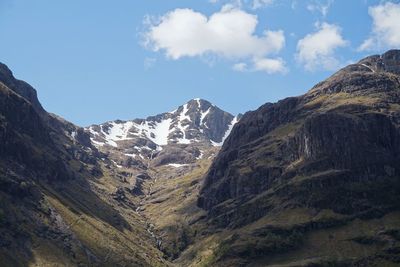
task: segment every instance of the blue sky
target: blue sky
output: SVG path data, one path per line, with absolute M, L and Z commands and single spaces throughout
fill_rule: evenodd
M 358 60 L 366 55 L 380 53 L 388 49 L 400 47 L 400 1 L 346 0 L 190 0 L 152 0 L 140 1 L 71 0 L 65 1 L 43 0 L 0 0 L 0 61 L 8 65 L 17 77 L 28 82 L 38 90 L 39 98 L 46 110 L 57 114 L 81 126 L 117 119 L 128 119 L 139 118 L 171 110 L 190 99 L 198 97 L 206 99 L 234 114 L 254 109 L 266 102 L 274 102 L 285 97 L 303 94 L 316 83 L 326 78 L 341 66 Z

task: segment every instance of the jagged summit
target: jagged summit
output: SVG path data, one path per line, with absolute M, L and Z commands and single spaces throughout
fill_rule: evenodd
M 0 82 L 19 95 L 23 97 L 30 102 L 37 112 L 42 115 L 46 112 L 45 111 L 39 101 L 37 97 L 37 93 L 35 89 L 27 83 L 23 81 L 19 80 L 15 78 L 12 72 L 8 67 L 8 66 L 0 62 Z
M 330 95 L 339 93 L 348 94 L 356 94 L 359 96 L 366 96 L 380 92 L 397 91 L 398 75 L 400 75 L 400 50 L 390 50 L 381 55 L 376 55 L 367 57 L 354 64 L 351 64 L 343 68 L 327 79 L 326 80 L 315 85 L 305 96 L 309 99 L 324 95 Z
M 386 52 L 380 55 L 373 55 L 362 59 L 355 64 L 351 64 L 338 71 L 335 75 L 340 75 L 344 73 L 349 73 L 357 71 L 358 72 L 367 72 L 379 74 L 384 72 L 389 73 L 396 74 L 400 74 L 400 50 L 394 49 Z
M 254 111 L 247 112 L 236 125 L 237 118 L 205 100 L 193 99 L 172 111 L 142 119 L 109 122 L 82 129 L 63 119 L 39 109 L 34 89 L 16 79 L 4 64 L 0 67 L 0 266 L 52 266 L 56 263 L 63 266 L 361 266 L 398 266 L 400 246 L 400 77 L 398 73 L 399 51 L 390 51 L 384 55 L 370 57 L 343 69 L 304 95 L 266 104 Z M 221 149 L 217 147 L 229 135 Z
M 381 55 L 376 55 L 367 57 L 358 62 L 357 64 L 363 66 L 372 72 L 388 72 L 396 74 L 400 74 L 400 50 L 396 49 L 393 49 L 388 51 Z
M 125 121 L 116 120 L 98 125 L 92 125 L 85 129 L 90 133 L 92 142 L 98 147 L 112 147 L 126 150 L 126 155 L 151 155 L 151 151 L 157 151 L 162 150 L 162 147 L 168 145 L 179 145 L 198 144 L 220 146 L 227 137 L 234 125 L 238 120 L 238 118 L 229 113 L 222 110 L 208 101 L 199 98 L 195 98 L 180 106 L 173 111 L 147 117 L 146 119 L 137 119 Z
M 276 103 L 268 103 L 254 111 L 246 113 L 234 128 L 207 172 L 198 200 L 198 205 L 208 211 L 208 227 L 235 229 L 223 242 L 223 251 L 216 266 L 237 266 L 255 262 L 257 266 L 357 266 L 384 266 L 382 258 L 395 265 L 399 263 L 398 259 L 399 251 L 389 252 L 399 247 L 399 239 L 388 237 L 389 242 L 384 243 L 381 233 L 389 230 L 385 226 L 392 215 L 397 225 L 393 226 L 399 232 L 400 186 L 400 82 L 399 76 L 400 50 L 391 50 L 381 56 L 372 56 L 344 68 L 302 96 L 287 98 Z M 338 259 L 337 255 L 343 255 L 354 245 L 360 246 L 360 250 Z M 316 248 L 315 244 L 329 243 L 326 249 Z M 375 251 L 370 244 L 384 244 Z M 299 230 L 303 236 L 297 239 Z M 374 242 L 358 242 L 367 239 Z M 360 229 L 361 221 L 365 230 Z

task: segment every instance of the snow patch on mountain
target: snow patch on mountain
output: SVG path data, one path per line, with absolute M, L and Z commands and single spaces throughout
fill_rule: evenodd
M 212 140 L 211 139 L 211 143 L 214 145 L 212 146 L 222 146 L 224 142 L 231 132 L 234 126 L 238 121 L 238 117 L 236 116 L 235 116 L 232 121 L 231 124 L 230 124 L 228 129 L 225 133 L 223 137 L 221 142 L 216 142 Z
M 167 165 L 173 167 L 175 168 L 178 168 L 186 166 L 188 166 L 188 164 L 177 164 L 171 163 Z
M 145 136 L 156 144 L 160 146 L 167 145 L 168 143 L 168 137 L 170 133 L 171 123 L 172 123 L 172 119 L 167 119 L 160 122 L 158 122 L 154 123 L 146 121 L 139 125 L 135 125 L 137 129 L 138 129 L 140 133 L 135 135 L 141 136 L 139 135 L 141 134 Z
M 186 131 L 189 126 L 189 124 L 187 124 L 184 126 L 181 124 L 186 121 L 189 122 L 191 122 L 191 120 L 190 116 L 187 115 L 188 109 L 188 104 L 184 104 L 186 105 L 183 105 L 183 109 L 179 116 L 179 118 L 177 126 L 182 134 L 182 138 L 180 138 L 176 141 L 180 144 L 190 144 L 191 142 L 191 140 L 186 138 Z
M 208 108 L 206 111 L 201 113 L 200 124 L 200 126 L 204 125 L 204 120 L 207 116 L 209 113 L 211 109 L 212 108 Z
M 136 156 L 150 158 L 150 153 L 162 150 L 164 146 L 175 144 L 196 144 L 200 143 L 209 144 L 215 146 L 221 146 L 231 131 L 238 118 L 221 110 L 210 102 L 196 98 L 179 107 L 173 111 L 142 119 L 126 121 L 115 121 L 109 122 L 99 125 L 93 125 L 86 128 L 90 135 L 92 143 L 98 148 L 109 146 L 123 150 L 123 155 L 134 158 Z M 221 140 L 221 142 L 213 141 L 215 140 Z

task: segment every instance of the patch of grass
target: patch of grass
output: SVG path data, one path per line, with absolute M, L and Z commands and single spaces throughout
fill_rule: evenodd
M 375 104 L 380 102 L 382 98 L 377 95 L 356 95 L 343 92 L 333 94 L 323 95 L 316 97 L 310 101 L 303 105 L 305 106 L 303 107 L 311 109 L 314 108 L 318 108 L 322 111 L 326 111 L 334 109 L 340 106 L 349 105 L 357 105 L 372 106 Z
M 121 264 L 126 263 L 153 266 L 160 263 L 161 253 L 154 248 L 148 245 L 148 241 L 146 235 L 144 237 L 145 229 L 140 229 L 140 224 L 136 225 L 132 230 L 126 229 L 121 231 L 95 217 L 91 217 L 84 213 L 77 213 L 72 211 L 68 206 L 64 206 L 60 201 L 53 197 L 46 197 L 53 207 L 57 210 L 73 232 L 85 247 L 89 248 L 92 252 L 99 260 L 102 266 L 115 266 L 115 264 Z M 132 224 L 135 220 L 132 218 Z

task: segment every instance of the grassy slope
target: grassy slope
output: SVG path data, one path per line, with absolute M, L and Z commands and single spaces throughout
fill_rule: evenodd
M 96 188 L 96 183 L 101 182 L 111 185 L 110 192 L 94 193 L 97 189 L 89 190 L 76 182 L 66 182 L 62 188 L 55 189 L 43 184 L 43 198 L 40 203 L 40 210 L 36 218 L 41 221 L 41 227 L 62 230 L 61 232 L 55 232 L 57 236 L 64 236 L 68 238 L 64 246 L 60 239 L 52 240 L 51 231 L 43 230 L 38 236 L 38 228 L 28 220 L 20 224 L 18 232 L 32 235 L 29 239 L 31 255 L 27 258 L 16 258 L 11 255 L 13 250 L 8 250 L 11 257 L 2 254 L 0 262 L 2 266 L 75 266 L 81 263 L 85 265 L 90 264 L 102 266 L 166 266 L 167 262 L 162 259 L 162 253 L 155 248 L 153 241 L 147 232 L 145 222 L 131 208 L 119 206 L 110 196 L 113 191 L 112 185 L 114 178 L 106 175 L 98 180 L 92 180 L 92 186 Z M 19 204 L 12 204 L 17 210 Z M 16 256 L 21 252 L 15 251 Z
M 336 213 L 330 210 L 317 210 L 306 208 L 283 208 L 274 210 L 265 216 L 249 224 L 240 225 L 230 229 L 216 229 L 204 219 L 205 212 L 196 206 L 199 189 L 212 159 L 205 156 L 193 169 L 188 168 L 186 172 L 168 179 L 177 171 L 172 167 L 162 166 L 149 171 L 158 180 L 146 181 L 144 188 L 151 191 L 149 195 L 142 197 L 128 196 L 128 200 L 121 203 L 111 198 L 117 187 L 125 185 L 116 176 L 116 172 L 103 167 L 104 175 L 96 178 L 84 172 L 87 184 L 83 184 L 78 181 L 67 182 L 60 188 L 40 184 L 44 196 L 39 208 L 54 210 L 53 214 L 61 216 L 59 229 L 65 227 L 77 241 L 70 250 L 76 255 L 73 259 L 59 243 L 36 235 L 30 240 L 32 248 L 29 263 L 23 259 L 15 261 L 0 249 L 1 266 L 52 266 L 56 263 L 63 266 L 73 266 L 79 263 L 87 264 L 91 262 L 91 253 L 97 258 L 101 266 L 145 265 L 150 266 L 237 266 L 250 264 L 254 266 L 336 266 L 340 264 L 346 265 L 355 257 L 363 257 L 372 256 L 366 264 L 381 266 L 396 266 L 393 260 L 400 251 L 384 251 L 392 245 L 399 244 L 400 214 L 395 212 L 373 219 L 350 218 Z M 380 99 L 374 96 L 349 97 L 345 94 L 338 94 L 331 97 L 322 96 L 308 103 L 305 108 L 318 109 L 322 112 L 350 104 L 366 104 L 371 105 Z M 260 142 L 257 151 L 272 152 L 276 149 L 277 145 L 298 129 L 302 121 L 281 126 L 268 135 L 273 139 L 266 145 Z M 148 232 L 149 224 L 154 224 L 154 233 L 162 239 L 161 247 L 165 255 L 156 248 L 155 241 Z M 256 154 L 250 154 L 247 160 L 257 160 L 256 165 L 274 164 L 273 157 L 261 160 Z M 45 212 L 38 212 L 44 224 L 53 225 L 55 221 Z M 35 232 L 30 222 L 22 222 L 19 226 L 23 232 Z M 295 181 L 300 183 L 314 177 L 297 177 Z M 71 162 L 71 168 L 78 172 L 80 167 L 76 162 Z M 139 206 L 144 209 L 141 215 L 133 211 Z M 250 172 L 245 161 L 241 172 Z M 302 162 L 294 162 L 287 168 L 295 168 Z M 400 107 L 394 104 L 389 107 L 396 112 Z M 1 214 L 4 209 L 0 205 L 0 226 L 2 218 Z M 280 198 L 271 198 L 271 201 L 279 202 Z M 164 261 L 163 256 L 169 258 L 172 262 Z M 18 253 L 16 248 L 7 253 Z M 7 198 L 0 195 L 2 201 Z M 268 255 L 260 258 L 260 254 Z
M 30 108 L 31 104 L 0 83 L 0 94 L 6 103 L 20 113 L 12 113 L 6 109 L 0 117 L 0 130 L 2 134 L 12 132 L 13 134 L 5 138 L 5 142 L 24 145 L 18 147 L 9 145 L 8 149 L 16 153 L 15 159 L 0 158 L 0 266 L 75 266 L 79 265 L 88 266 L 164 266 L 168 265 L 162 258 L 162 253 L 156 249 L 143 221 L 130 207 L 121 205 L 112 198 L 111 194 L 115 191 L 118 181 L 113 172 L 105 168 L 101 177 L 95 177 L 89 172 L 94 166 L 75 159 L 70 152 L 72 148 L 79 150 L 67 135 L 53 130 L 43 121 L 44 126 L 40 128 L 21 123 L 24 119 L 38 118 Z M 51 134 L 51 143 L 39 142 L 34 138 Z M 65 171 L 59 169 L 54 163 L 62 161 Z M 42 166 L 25 165 L 27 162 L 39 162 Z M 21 126 L 29 135 L 20 133 Z
M 199 186 L 192 186 L 202 182 L 202 177 L 207 171 L 210 161 L 201 161 L 199 169 L 182 176 L 166 181 L 162 181 L 154 186 L 154 193 L 146 206 L 146 214 L 154 223 L 161 235 L 168 236 L 173 240 L 180 240 L 173 235 L 182 235 L 176 230 L 177 226 L 188 227 L 188 231 L 191 235 L 189 244 L 174 262 L 178 266 L 238 266 L 242 265 L 255 266 L 347 266 L 355 264 L 365 264 L 372 266 L 396 266 L 400 265 L 398 255 L 400 246 L 398 234 L 400 230 L 400 213 L 394 212 L 372 218 L 356 218 L 335 213 L 331 210 L 317 210 L 310 208 L 288 208 L 282 207 L 251 223 L 231 229 L 213 229 L 204 219 L 189 225 L 187 223 L 205 214 L 195 206 Z M 372 105 L 379 101 L 379 96 L 370 96 L 350 97 L 346 94 L 342 93 L 328 97 L 324 96 L 307 103 L 305 108 L 318 109 L 322 112 L 338 108 L 343 105 L 356 104 Z M 303 121 L 298 121 L 292 124 L 286 124 L 269 133 L 267 138 L 272 139 L 267 146 L 260 141 L 260 149 L 265 152 L 273 152 L 277 143 L 284 141 L 288 136 L 292 136 L 299 127 Z M 292 182 L 299 183 L 305 182 L 316 177 L 298 177 Z M 273 158 L 266 158 L 257 164 L 274 164 Z M 280 204 L 281 199 L 272 197 L 270 201 Z M 288 168 L 295 168 L 302 162 L 294 162 Z M 241 171 L 247 172 L 244 163 Z M 391 110 L 396 110 L 396 106 L 390 105 Z M 259 160 L 258 156 L 254 154 L 254 160 Z M 248 160 L 252 161 L 250 153 Z

